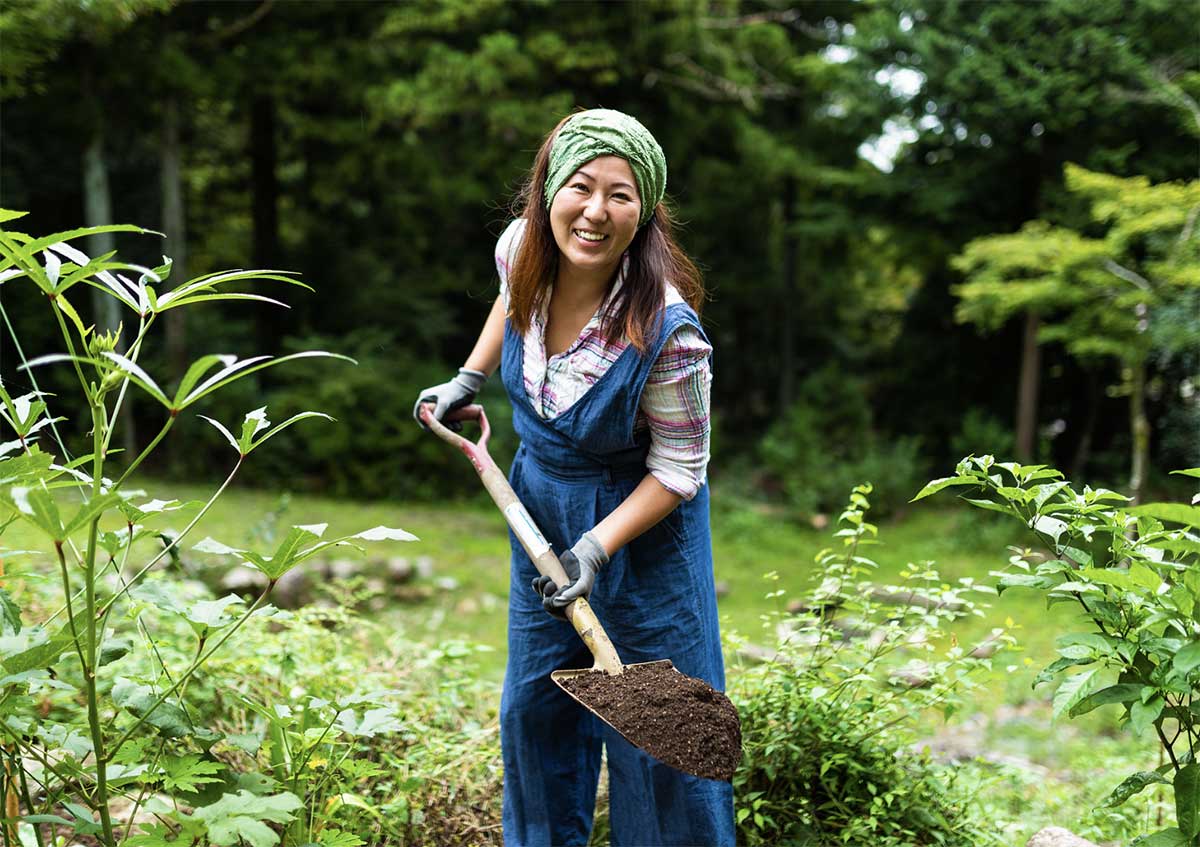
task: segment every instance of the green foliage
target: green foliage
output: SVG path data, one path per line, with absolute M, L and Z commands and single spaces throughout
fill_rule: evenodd
M 304 348 L 335 345 L 352 355 L 359 364 L 334 380 L 321 378 L 316 369 L 319 364 L 301 365 L 282 378 L 266 398 L 271 408 L 289 410 L 318 406 L 349 425 L 301 427 L 282 434 L 277 450 L 263 457 L 261 473 L 265 479 L 295 486 L 298 480 L 319 480 L 322 491 L 345 496 L 402 499 L 460 495 L 478 489 L 472 469 L 412 421 L 412 401 L 422 387 L 446 379 L 442 367 L 401 354 L 392 332 L 366 326 L 339 338 L 315 335 L 291 342 Z M 485 387 L 479 399 L 492 413 L 488 416 L 495 436 L 493 453 L 502 467 L 508 462 L 514 443 L 505 395 L 497 374 Z
M 868 478 L 873 482 L 880 511 L 887 514 L 902 505 L 923 475 L 917 439 L 905 437 L 889 439 L 871 429 L 871 415 L 863 382 L 828 368 L 811 375 L 800 387 L 799 399 L 767 432 L 758 447 L 758 456 L 771 481 L 781 489 L 790 506 L 803 513 L 828 512 L 838 508 L 846 490 Z
M 822 550 L 797 616 L 771 615 L 766 621 L 775 643 L 769 658 L 736 677 L 731 692 L 742 720 L 744 761 L 734 778 L 740 844 L 920 844 L 973 845 L 999 843 L 973 809 L 969 793 L 956 785 L 954 772 L 909 749 L 923 714 L 953 714 L 991 658 L 977 658 L 949 637 L 949 627 L 962 617 L 983 614 L 970 595 L 977 590 L 970 578 L 949 586 L 928 561 L 908 566 L 899 585 L 880 585 L 869 578 L 877 567 L 865 549 L 877 541 L 878 529 L 865 520 L 871 486 L 858 486 L 838 521 L 838 547 Z M 1012 637 L 999 628 L 988 639 L 994 650 L 1012 644 Z M 777 598 L 786 594 L 782 587 L 767 596 Z
M 1197 716 L 1190 706 L 1200 686 L 1200 640 L 1196 628 L 1200 599 L 1200 507 L 1178 503 L 1128 504 L 1130 499 L 1114 491 L 1086 487 L 1077 493 L 1058 471 L 1044 466 L 997 462 L 990 456 L 964 458 L 954 476 L 930 482 L 914 500 L 951 488 L 968 488 L 961 498 L 975 506 L 1015 517 L 1032 530 L 1036 548 L 1013 548 L 1007 569 L 995 573 L 1000 591 L 1020 586 L 1044 593 L 1047 603 L 1078 604 L 1082 629 L 1061 635 L 1056 645 L 1060 657 L 1045 668 L 1034 683 L 1057 682 L 1053 713 L 1074 718 L 1105 706 L 1118 706 L 1129 729 L 1139 737 L 1153 731 L 1168 761 L 1152 771 L 1139 771 L 1114 788 L 1110 803 L 1117 804 L 1155 782 L 1170 782 L 1174 788 L 1178 829 L 1167 829 L 1138 843 L 1183 843 L 1200 835 L 1200 805 L 1196 760 Z M 1200 468 L 1179 472 L 1186 476 L 1200 476 Z
M 328 415 L 304 411 L 271 428 L 263 407 L 246 415 L 239 438 L 210 418 L 235 451 L 230 474 L 182 531 L 142 525 L 188 506 L 175 500 L 151 499 L 125 482 L 171 430 L 180 412 L 256 371 L 297 359 L 346 357 L 306 350 L 281 357 L 203 356 L 185 372 L 173 393 L 163 388 L 138 362 L 151 344 L 149 332 L 163 312 L 235 300 L 278 302 L 259 295 L 228 290 L 231 284 L 259 279 L 299 284 L 278 271 L 241 271 L 203 275 L 160 295 L 155 291 L 172 270 L 169 258 L 155 270 L 115 260 L 112 253 L 93 259 L 68 242 L 111 230 L 145 232 L 130 226 L 104 226 L 38 237 L 0 228 L 0 280 L 10 293 L 24 282 L 55 318 L 66 351 L 28 359 L 13 336 L 33 391 L 15 398 L 0 384 L 0 417 L 17 438 L 0 446 L 0 534 L 19 522 L 53 554 L 61 582 L 56 611 L 28 626 L 15 599 L 4 592 L 0 652 L 0 736 L 23 785 L 21 798 L 39 844 L 46 824 L 64 824 L 108 847 L 116 847 L 121 821 L 114 821 L 110 805 L 117 794 L 129 796 L 127 836 L 150 788 L 178 802 L 223 787 L 223 765 L 208 756 L 212 747 L 226 736 L 189 703 L 188 689 L 203 685 L 200 670 L 249 620 L 274 616 L 263 594 L 248 604 L 235 596 L 183 599 L 178 592 L 157 590 L 144 578 L 184 540 L 259 446 L 300 420 Z M 203 836 L 209 844 L 271 846 L 280 840 L 269 824 L 287 824 L 302 801 L 293 793 L 254 792 L 235 782 L 230 791 L 177 820 L 179 845 Z M 300 562 L 335 546 L 359 546 L 364 541 L 412 541 L 416 536 L 387 526 L 323 541 L 325 523 L 291 528 L 269 554 L 230 548 L 208 539 L 196 548 L 236 555 L 268 576 L 268 588 Z M 110 443 L 131 385 L 155 401 L 166 415 L 160 430 L 114 481 L 106 476 Z M 137 328 L 123 341 L 120 332 L 99 334 L 66 299 L 82 283 L 134 312 Z M 38 389 L 35 367 L 69 362 L 78 381 L 76 401 Z M 377 712 L 343 713 L 340 733 L 367 737 L 396 727 Z M 90 453 L 75 457 L 55 425 L 78 413 L 90 422 Z M 130 572 L 130 559 L 145 552 L 140 540 L 160 538 L 161 548 Z M 157 613 L 181 629 L 182 639 L 164 638 L 152 619 Z M 142 835 L 144 845 L 162 841 L 168 830 L 152 828 Z M 5 560 L 21 562 L 31 551 L 6 551 Z M 23 216 L 0 210 L 0 224 Z M 54 454 L 35 441 L 52 436 Z M 72 820 L 55 814 L 60 807 L 71 813 Z M 6 807 L 17 795 L 5 789 Z

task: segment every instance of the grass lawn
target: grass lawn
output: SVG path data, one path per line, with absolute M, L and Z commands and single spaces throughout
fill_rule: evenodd
M 997 598 L 979 597 L 993 605 L 984 618 L 964 619 L 954 633 L 960 644 L 974 644 L 1011 618 L 1023 652 L 1001 656 L 973 702 L 950 726 L 934 715 L 927 720 L 928 743 L 952 757 L 969 758 L 984 751 L 997 763 L 991 773 L 994 811 L 1018 845 L 1042 824 L 1059 823 L 1096 838 L 1129 834 L 1155 811 L 1147 791 L 1141 804 L 1118 812 L 1092 811 L 1127 773 L 1155 766 L 1152 738 L 1136 740 L 1115 726 L 1115 716 L 1096 712 L 1085 720 L 1051 724 L 1047 702 L 1051 687 L 1030 689 L 1035 673 L 1054 657 L 1054 639 L 1069 626 L 1075 611 L 1062 603 L 1047 610 L 1034 593 L 1015 590 Z M 508 539 L 502 517 L 486 500 L 421 505 L 382 501 L 360 502 L 298 495 L 290 497 L 235 487 L 205 516 L 182 546 L 185 564 L 197 570 L 214 566 L 212 558 L 190 551 L 206 535 L 235 547 L 270 551 L 279 532 L 294 524 L 328 523 L 327 538 L 382 525 L 402 528 L 420 537 L 418 542 L 369 544 L 366 561 L 381 564 L 388 556 L 427 557 L 433 573 L 419 582 L 433 590 L 424 601 L 389 605 L 370 616 L 382 640 L 399 631 L 426 642 L 466 641 L 492 648 L 478 654 L 478 674 L 500 681 L 504 666 L 508 584 Z M 766 644 L 760 616 L 806 590 L 818 551 L 835 543 L 832 525 L 820 530 L 754 504 L 721 501 L 719 489 L 714 497 L 713 520 L 716 579 L 728 587 L 719 600 L 723 627 Z M 1007 561 L 1006 545 L 1029 540 L 1020 527 L 1006 518 L 958 506 L 951 497 L 935 497 L 880 523 L 880 544 L 864 552 L 879 563 L 878 582 L 893 582 L 908 563 L 932 560 L 948 583 L 965 576 L 981 580 Z M 148 496 L 205 500 L 212 490 L 189 486 L 150 484 Z M 38 541 L 22 523 L 7 531 L 4 547 L 27 550 Z M 182 528 L 195 510 L 157 515 L 152 526 Z M 131 559 L 127 574 L 154 552 L 157 542 L 145 541 Z M 786 594 L 768 601 L 764 595 L 781 587 Z M 762 579 L 769 572 L 779 573 L 778 583 Z M 730 671 L 736 673 L 739 660 L 731 659 Z

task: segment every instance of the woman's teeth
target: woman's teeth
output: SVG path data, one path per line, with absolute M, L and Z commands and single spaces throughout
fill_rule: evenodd
M 585 241 L 594 242 L 602 241 L 606 239 L 607 235 L 580 230 L 577 229 L 572 231 Z

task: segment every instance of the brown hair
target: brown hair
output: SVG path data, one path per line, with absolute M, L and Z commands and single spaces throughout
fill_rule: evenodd
M 658 332 L 664 305 L 666 280 L 670 282 L 698 315 L 706 297 L 700 271 L 675 240 L 671 215 L 665 203 L 659 202 L 650 220 L 639 228 L 627 251 L 628 265 L 620 295 L 606 309 L 601 318 L 601 331 L 609 344 L 623 335 L 640 352 L 644 354 Z M 548 135 L 536 155 L 533 167 L 516 203 L 517 216 L 525 218 L 524 234 L 508 275 L 509 317 L 515 330 L 522 335 L 527 332 L 534 314 L 543 307 L 547 291 L 557 276 L 559 253 L 553 234 L 544 195 L 551 148 L 565 117 Z

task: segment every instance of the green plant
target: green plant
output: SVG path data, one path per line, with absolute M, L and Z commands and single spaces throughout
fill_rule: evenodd
M 150 499 L 127 482 L 173 427 L 180 414 L 245 376 L 298 358 L 347 358 L 323 351 L 304 351 L 280 357 L 207 355 L 193 363 L 170 393 L 138 364 L 158 319 L 169 310 L 231 300 L 278 301 L 229 288 L 235 283 L 261 279 L 302 286 L 285 271 L 247 270 L 208 274 L 159 292 L 171 263 L 151 269 L 116 261 L 112 252 L 92 259 L 68 242 L 102 232 L 147 232 L 131 225 L 70 230 L 39 238 L 0 228 L 0 282 L 27 281 L 45 298 L 66 352 L 40 356 L 21 365 L 36 390 L 14 397 L 0 385 L 0 416 L 16 437 L 0 447 L 0 532 L 20 522 L 38 533 L 55 558 L 61 587 L 60 608 L 34 625 L 27 625 L 12 595 L 0 588 L 0 729 L 5 761 L 0 787 L 6 805 L 0 835 L 6 847 L 19 837 L 13 812 L 19 804 L 27 811 L 19 817 L 39 846 L 49 843 L 44 830 L 58 825 L 115 847 L 122 822 L 113 818 L 112 802 L 117 795 L 129 800 L 126 840 L 150 789 L 167 796 L 186 795 L 217 780 L 224 768 L 207 757 L 222 734 L 206 725 L 186 696 L 202 667 L 250 620 L 275 614 L 265 599 L 277 580 L 302 561 L 336 545 L 383 540 L 413 540 L 405 531 L 380 527 L 325 541 L 323 524 L 292 527 L 269 553 L 236 549 L 207 538 L 194 549 L 232 555 L 267 576 L 267 588 L 248 605 L 236 597 L 192 600 L 149 590 L 144 577 L 171 554 L 229 485 L 252 452 L 299 420 L 328 416 L 305 410 L 272 427 L 264 407 L 246 414 L 237 436 L 217 420 L 206 418 L 238 456 L 228 476 L 180 532 L 148 529 L 148 525 L 184 505 L 172 500 Z M 266 823 L 290 822 L 301 802 L 294 793 L 250 786 L 228 782 L 229 792 L 178 818 L 179 836 L 206 837 L 210 843 L 270 845 L 279 839 Z M 74 457 L 55 426 L 72 405 L 36 389 L 35 366 L 68 362 L 78 381 L 79 406 L 90 423 L 91 451 Z M 144 449 L 123 467 L 113 467 L 110 445 L 131 384 L 163 408 L 163 426 Z M 71 302 L 83 284 L 117 301 L 137 317 L 127 345 L 120 330 L 101 332 L 86 323 Z M 147 603 L 184 623 L 190 634 L 186 650 L 162 651 L 143 613 Z M 149 829 L 136 844 L 160 843 L 170 829 L 166 823 Z M 130 652 L 143 653 L 142 673 L 123 660 Z M 43 450 L 39 440 L 52 432 L 59 455 Z M 156 553 L 146 553 L 145 540 L 163 538 Z M 23 215 L 0 209 L 0 225 Z M 30 551 L 7 550 L 5 560 L 20 559 Z M 38 712 L 39 701 L 52 708 L 48 715 Z M 41 576 L 34 570 L 4 576 Z
M 803 513 L 832 511 L 839 507 L 847 490 L 864 478 L 873 481 L 877 509 L 886 514 L 903 505 L 923 476 L 917 438 L 886 439 L 872 429 L 870 408 L 865 395 L 865 386 L 828 368 L 811 375 L 800 387 L 799 399 L 770 427 L 757 448 L 758 457 L 772 484 L 780 489 L 790 506 Z
M 931 481 L 914 500 L 955 486 L 972 489 L 961 498 L 975 506 L 1015 517 L 1031 530 L 1038 548 L 1010 548 L 1009 568 L 995 573 L 1000 591 L 1019 586 L 1043 592 L 1048 604 L 1069 603 L 1079 606 L 1081 628 L 1058 637 L 1058 658 L 1039 673 L 1034 685 L 1057 680 L 1053 714 L 1077 717 L 1104 706 L 1118 706 L 1128 726 L 1137 736 L 1153 731 L 1167 762 L 1132 774 L 1114 788 L 1107 803 L 1115 806 L 1153 784 L 1170 784 L 1174 791 L 1177 824 L 1135 841 L 1143 847 L 1182 847 L 1200 838 L 1200 763 L 1196 758 L 1200 729 L 1200 624 L 1200 507 L 1178 503 L 1153 503 L 1131 507 L 1127 496 L 1105 489 L 1074 490 L 1059 471 L 1045 466 L 996 462 L 992 456 L 969 457 L 958 463 L 955 476 Z M 1200 467 L 1175 473 L 1200 479 Z
M 1004 628 L 993 630 L 986 646 L 971 651 L 958 644 L 949 629 L 957 619 L 983 614 L 970 595 L 980 589 L 967 577 L 952 585 L 944 583 L 929 561 L 908 566 L 898 585 L 879 585 L 869 578 L 877 566 L 864 552 L 876 542 L 877 528 L 865 520 L 871 486 L 856 486 L 834 532 L 841 549 L 824 549 L 817 555 L 812 587 L 791 612 L 769 615 L 765 623 L 779 638 L 768 659 L 736 676 L 730 691 L 742 717 L 744 761 L 734 778 L 739 844 L 978 844 L 997 843 L 972 811 L 968 794 L 956 787 L 954 773 L 933 763 L 926 754 L 908 751 L 919 716 L 937 711 L 948 717 L 958 709 L 962 695 L 973 687 L 975 673 L 989 667 L 991 654 L 1014 641 Z M 778 601 L 785 593 L 781 587 L 767 596 Z

